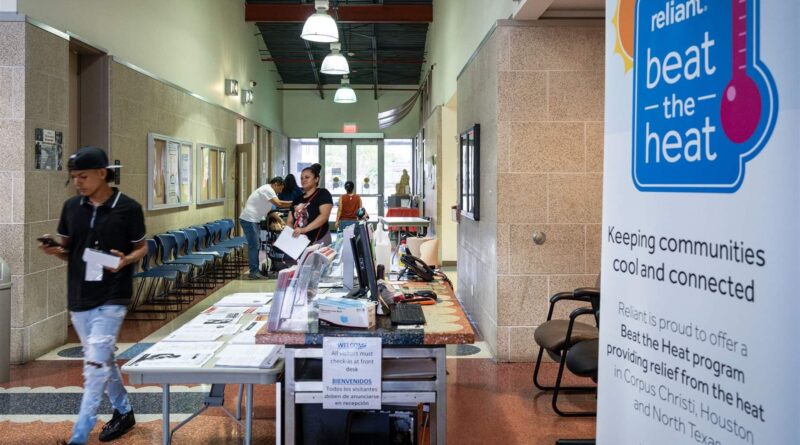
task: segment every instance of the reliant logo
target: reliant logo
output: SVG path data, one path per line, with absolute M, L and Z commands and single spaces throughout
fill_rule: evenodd
M 632 176 L 636 186 L 640 191 L 701 192 L 733 193 L 742 185 L 747 162 L 756 156 L 768 141 L 777 118 L 778 96 L 774 82 L 767 68 L 759 59 L 758 24 L 759 0 L 677 0 L 663 1 L 641 0 L 636 2 L 634 40 L 635 54 Z

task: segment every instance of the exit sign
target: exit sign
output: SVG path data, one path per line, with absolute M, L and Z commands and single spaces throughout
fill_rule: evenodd
M 358 132 L 357 125 L 356 123 L 344 123 L 343 126 L 343 133 L 356 133 Z

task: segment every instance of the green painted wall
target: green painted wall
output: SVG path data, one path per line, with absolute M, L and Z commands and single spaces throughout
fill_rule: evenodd
M 452 98 L 456 91 L 456 81 L 458 75 L 480 43 L 498 19 L 509 19 L 517 4 L 511 0 L 433 0 L 433 22 L 429 27 L 426 45 L 427 62 L 422 71 L 426 74 L 430 66 L 435 63 L 433 74 L 432 106 L 443 105 Z
M 373 99 L 373 91 L 356 90 L 358 101 L 354 104 L 338 104 L 333 102 L 334 90 L 325 90 L 325 100 L 320 99 L 319 93 L 314 89 L 304 91 L 283 91 L 284 115 L 283 114 L 284 134 L 290 137 L 315 137 L 320 132 L 341 132 L 343 123 L 356 122 L 359 132 L 384 132 L 386 138 L 412 138 L 419 130 L 419 105 L 403 120 L 384 130 L 378 128 L 377 114 L 404 103 L 413 95 L 413 91 L 379 91 L 377 101 Z
M 88 43 L 104 48 L 111 54 L 179 86 L 275 130 L 282 131 L 282 96 L 275 88 L 278 78 L 273 64 L 260 61 L 258 49 L 265 47 L 254 24 L 244 22 L 244 0 L 146 0 L 124 1 L 94 0 L 17 0 L 18 12 L 59 30 L 73 33 Z M 224 96 L 224 78 L 238 79 L 240 88 L 248 88 L 250 79 L 259 83 L 255 89 L 255 104 L 242 106 L 238 97 Z

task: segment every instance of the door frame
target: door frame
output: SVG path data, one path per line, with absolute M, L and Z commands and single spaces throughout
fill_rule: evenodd
M 235 217 L 237 234 L 242 234 L 238 220 L 238 216 L 241 212 L 251 192 L 257 188 L 258 178 L 258 157 L 255 151 L 255 144 L 251 143 L 237 144 L 236 149 L 235 164 L 236 162 L 234 184 L 235 182 Z M 244 168 L 242 166 L 242 155 L 247 156 L 247 162 L 249 165 Z M 243 190 L 244 181 L 246 181 L 247 191 Z

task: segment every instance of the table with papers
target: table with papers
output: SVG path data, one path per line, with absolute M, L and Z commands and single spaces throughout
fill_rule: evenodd
M 426 325 L 393 326 L 387 316 L 377 317 L 375 328 L 365 329 L 321 326 L 317 323 L 312 324 L 308 332 L 270 332 L 264 327 L 256 336 L 257 343 L 285 345 L 284 402 L 283 424 L 284 443 L 288 445 L 296 443 L 296 431 L 298 427 L 296 405 L 323 403 L 322 381 L 318 379 L 297 380 L 295 374 L 301 362 L 322 359 L 322 345 L 326 337 L 381 337 L 383 364 L 382 377 L 382 404 L 387 405 L 415 406 L 420 403 L 432 405 L 430 422 L 431 430 L 430 445 L 446 445 L 447 392 L 446 345 L 475 343 L 475 334 L 464 311 L 452 290 L 444 282 L 436 281 L 431 283 L 408 281 L 393 285 L 406 294 L 418 290 L 433 290 L 439 295 L 436 305 L 422 306 L 426 320 Z M 338 292 L 329 289 L 322 295 L 333 296 Z
M 266 323 L 268 307 L 262 303 L 270 301 L 266 297 L 259 299 L 255 294 L 234 294 L 221 300 L 218 304 L 207 309 L 192 320 L 128 362 L 120 370 L 129 376 L 130 384 L 158 384 L 163 386 L 162 408 L 163 426 L 163 445 L 171 443 L 171 434 L 199 413 L 193 415 L 171 430 L 169 423 L 170 384 L 212 384 L 210 399 L 216 396 L 221 401 L 225 383 L 244 385 L 245 399 L 244 443 L 249 445 L 251 441 L 254 384 L 275 384 L 283 370 L 283 345 L 255 345 L 255 335 Z M 238 422 L 241 417 L 240 412 L 242 389 L 240 388 L 236 417 L 225 411 Z M 253 305 L 248 307 L 225 306 L 234 303 L 248 303 Z M 280 388 L 278 388 L 276 406 L 280 407 Z M 280 442 L 280 427 L 276 431 L 276 441 Z

